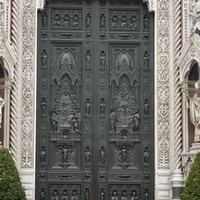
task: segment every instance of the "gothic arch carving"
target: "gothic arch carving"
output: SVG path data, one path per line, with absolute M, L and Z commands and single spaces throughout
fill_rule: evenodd
M 194 87 L 195 81 L 189 81 L 188 77 L 191 69 L 194 65 L 196 63 L 199 69 L 200 63 L 200 47 L 198 44 L 199 42 L 195 34 L 192 34 L 189 39 L 189 40 L 185 46 L 179 59 L 178 58 L 177 64 L 180 70 L 180 83 L 182 91 L 182 138 L 183 142 L 182 163 L 182 167 L 184 175 L 186 178 L 188 173 L 193 159 L 196 153 L 195 152 L 198 148 L 194 142 L 194 128 L 191 122 L 189 115 L 190 110 L 189 106 L 190 98 L 193 97 L 193 96 L 195 92 Z
M 6 38 L 5 40 L 5 37 L 2 37 L 1 40 L 0 45 L 1 43 L 0 48 L 0 58 L 3 60 L 5 69 L 7 70 L 9 78 L 12 79 L 13 79 L 14 68 L 14 64 L 15 65 L 17 61 L 15 57 L 14 53 L 11 46 L 9 44 Z

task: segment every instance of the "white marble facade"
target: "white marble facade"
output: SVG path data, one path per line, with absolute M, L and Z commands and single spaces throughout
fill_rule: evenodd
M 155 200 L 160 200 L 179 199 L 179 194 L 181 189 L 184 185 L 184 181 L 196 152 L 200 147 L 195 143 L 191 148 L 188 144 L 188 137 L 189 133 L 188 122 L 187 94 L 188 88 L 187 77 L 193 63 L 196 62 L 200 67 L 200 21 L 200 0 L 143 0 L 148 6 L 150 12 L 154 12 L 155 20 L 155 46 L 154 50 L 155 62 L 155 122 Z M 4 146 L 9 147 L 16 162 L 20 173 L 23 184 L 26 188 L 27 200 L 35 200 L 35 163 L 36 119 L 36 87 L 37 23 L 37 12 L 45 7 L 45 0 L 0 0 L 0 57 L 4 67 L 8 73 L 7 89 L 5 90 L 6 96 L 4 107 L 9 111 L 4 114 Z

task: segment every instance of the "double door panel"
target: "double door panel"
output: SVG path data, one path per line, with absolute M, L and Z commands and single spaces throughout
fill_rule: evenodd
M 44 11 L 39 13 L 38 47 L 37 132 L 37 148 L 36 199 L 56 199 L 87 200 L 93 199 L 100 200 L 153 199 L 153 191 L 154 185 L 153 174 L 154 170 L 153 157 L 153 53 L 153 16 L 149 14 L 146 5 L 139 0 L 122 1 L 118 0 L 103 1 L 57 0 L 47 2 Z

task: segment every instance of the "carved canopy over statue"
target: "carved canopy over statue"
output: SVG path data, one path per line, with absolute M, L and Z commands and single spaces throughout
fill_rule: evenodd
M 195 84 L 195 88 L 196 92 L 193 97 L 189 98 L 190 118 L 190 119 L 193 124 L 195 128 L 195 133 L 194 131 L 195 136 L 194 137 L 194 141 L 195 143 L 200 142 L 200 80 L 198 80 Z

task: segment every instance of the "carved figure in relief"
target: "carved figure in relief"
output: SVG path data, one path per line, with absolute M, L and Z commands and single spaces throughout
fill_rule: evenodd
M 63 134 L 63 138 L 66 139 L 70 136 L 69 135 L 68 131 L 64 131 Z
M 101 188 L 100 195 L 100 200 L 105 200 L 105 192 L 103 188 Z
M 139 125 L 139 121 L 140 117 L 139 116 L 139 112 L 137 108 L 135 111 L 135 112 L 132 117 L 133 130 L 138 131 Z
M 90 189 L 86 188 L 85 193 L 85 200 L 89 200 L 90 195 L 89 194 L 89 190 Z
M 100 28 L 105 28 L 105 22 L 106 18 L 104 14 L 102 12 L 100 20 Z
M 195 135 L 194 137 L 194 141 L 195 143 L 200 142 L 200 80 L 198 80 L 195 84 L 196 93 L 195 93 L 193 97 L 189 98 L 191 97 L 188 96 L 189 99 L 190 119 L 193 124 L 195 128 L 194 135 Z
M 144 29 L 149 29 L 149 19 L 147 13 L 144 17 Z
M 148 51 L 145 51 L 144 54 L 144 68 L 147 69 L 149 68 L 149 55 Z
M 105 62 L 106 56 L 104 51 L 101 51 L 100 58 L 100 68 L 105 68 Z
M 148 147 L 145 147 L 144 156 L 144 163 L 145 165 L 149 164 L 149 155 L 150 157 Z
M 77 192 L 78 191 L 74 190 L 72 192 L 71 200 L 78 200 Z
M 149 115 L 149 104 L 148 99 L 145 99 L 144 104 L 144 113 L 145 115 Z
M 63 27 L 70 27 L 70 18 L 68 14 L 67 14 L 64 16 Z
M 89 99 L 86 99 L 85 108 L 86 114 L 89 115 L 90 115 L 91 108 L 91 104 Z
M 86 16 L 86 26 L 88 29 L 91 25 L 91 15 L 88 13 Z
M 40 193 L 40 200 L 45 200 L 45 192 L 44 188 L 41 188 Z
M 111 117 L 111 131 L 115 131 L 114 128 L 115 127 L 131 127 L 135 130 L 138 129 L 139 125 L 139 111 L 137 107 L 136 102 L 134 91 L 134 88 L 131 88 L 127 79 L 124 76 L 120 82 L 119 86 L 118 87 L 117 86 L 113 95 L 113 102 L 111 114 L 110 119 Z
M 42 98 L 41 105 L 41 113 L 42 115 L 46 114 L 46 99 L 44 98 Z
M 60 15 L 58 14 L 57 13 L 54 17 L 54 23 L 53 23 L 55 27 L 60 27 L 61 23 L 60 25 Z
M 111 109 L 110 119 L 111 125 L 111 131 L 116 131 L 116 121 L 117 119 L 116 114 L 114 109 Z
M 127 193 L 127 191 L 125 190 L 123 190 L 121 200 L 128 200 Z
M 42 51 L 42 67 L 46 67 L 47 65 L 47 53 L 45 49 Z
M 118 28 L 119 26 L 118 18 L 115 14 L 112 18 L 112 20 L 111 27 L 114 28 Z
M 51 200 L 59 200 L 58 193 L 58 191 L 56 190 L 54 190 L 53 193 Z
M 125 145 L 122 146 L 124 147 L 119 147 L 120 150 L 119 155 L 119 163 L 122 164 L 127 164 L 129 162 L 128 157 L 129 152 L 127 151 L 129 151 L 129 147 L 128 147 Z
M 111 200 L 118 200 L 117 193 L 117 191 L 115 189 L 112 194 L 112 196 Z
M 90 69 L 91 63 L 91 54 L 89 50 L 86 52 L 86 68 L 89 69 Z
M 89 147 L 86 147 L 85 154 L 85 164 L 89 164 L 90 162 L 90 151 Z
M 137 194 L 135 190 L 133 190 L 132 193 L 131 200 L 138 200 Z
M 75 27 L 79 27 L 79 19 L 78 15 L 74 15 L 73 20 L 72 26 Z
M 100 163 L 103 164 L 105 163 L 106 159 L 106 155 L 105 148 L 102 146 L 99 152 L 100 156 Z
M 123 140 L 127 140 L 128 138 L 127 133 L 125 131 L 123 132 L 122 133 L 121 139 Z
M 42 24 L 43 28 L 46 28 L 47 26 L 47 15 L 45 11 L 42 16 Z
M 41 147 L 40 156 L 41 164 L 45 164 L 46 162 L 46 151 L 44 146 Z
M 144 200 L 149 200 L 149 192 L 147 188 L 145 190 L 144 196 Z
M 57 122 L 58 118 L 57 120 L 57 114 L 55 109 L 54 108 L 51 112 L 51 116 L 52 126 L 52 130 L 53 132 L 57 132 L 58 128 L 58 120 Z
M 105 101 L 103 97 L 100 102 L 100 113 L 101 115 L 105 115 Z
M 74 130 L 74 131 L 79 132 L 81 128 L 81 114 L 79 108 L 77 108 L 75 113 L 74 114 L 72 121 L 73 126 Z
M 136 16 L 134 14 L 131 18 L 131 22 L 130 27 L 135 30 L 139 29 L 138 28 L 138 25 Z
M 122 16 L 121 23 L 121 27 L 123 28 L 127 28 L 127 17 L 126 16 Z
M 4 99 L 0 96 L 0 127 L 1 129 L 2 119 L 2 115 L 4 103 Z
M 69 163 L 70 159 L 70 154 L 72 153 L 72 149 L 71 146 L 64 145 L 62 149 L 63 159 L 62 158 L 62 163 L 65 163 L 63 164 Z
M 68 191 L 64 189 L 63 192 L 62 200 L 68 200 L 67 192 Z

